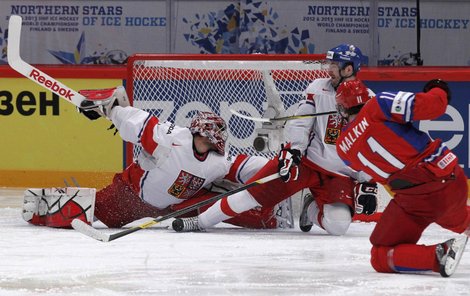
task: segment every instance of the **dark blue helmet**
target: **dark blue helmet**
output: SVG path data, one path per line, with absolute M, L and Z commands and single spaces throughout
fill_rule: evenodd
M 339 62 L 341 68 L 345 68 L 348 64 L 352 64 L 354 72 L 358 72 L 360 69 L 361 63 L 363 59 L 363 54 L 362 56 L 361 50 L 353 45 L 347 44 L 342 44 L 328 51 L 326 57 L 327 59 L 332 61 Z

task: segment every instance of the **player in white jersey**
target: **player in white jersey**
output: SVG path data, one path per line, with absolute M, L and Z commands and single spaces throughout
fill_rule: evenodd
M 181 231 L 203 229 L 209 227 L 235 215 L 256 206 L 271 206 L 305 188 L 309 188 L 312 194 L 304 196 L 303 207 L 300 219 L 300 228 L 304 231 L 310 231 L 314 223 L 334 235 L 342 235 L 347 231 L 354 213 L 374 214 L 377 206 L 377 185 L 363 182 L 367 180 L 348 167 L 337 155 L 335 144 L 344 122 L 339 114 L 312 118 L 292 120 L 286 126 L 286 134 L 288 145 L 282 146 L 278 159 L 272 160 L 252 178 L 255 180 L 279 171 L 282 180 L 275 180 L 224 199 L 199 216 L 197 220 L 174 220 L 174 230 Z M 331 78 L 317 79 L 308 86 L 304 95 L 304 99 L 299 105 L 296 115 L 301 115 L 336 110 L 336 89 L 342 81 L 354 79 L 360 68 L 362 56 L 361 51 L 353 45 L 342 44 L 327 52 L 327 69 Z
M 82 110 L 87 117 L 94 119 L 104 116 L 113 122 L 123 139 L 143 148 L 137 160 L 121 173 L 115 175 L 113 183 L 96 193 L 94 216 L 109 227 L 120 227 L 135 220 L 146 217 L 157 217 L 189 206 L 218 194 L 207 189 L 215 182 L 224 180 L 235 183 L 244 183 L 268 161 L 264 158 L 239 155 L 232 160 L 225 152 L 225 144 L 227 137 L 227 125 L 221 117 L 211 112 L 199 112 L 192 120 L 190 127 L 180 127 L 168 122 L 160 122 L 158 118 L 142 110 L 130 106 L 124 88 L 120 87 L 114 89 L 81 91 L 80 93 L 89 99 L 90 106 L 86 106 L 87 110 Z M 273 207 L 266 208 L 254 210 L 227 222 L 237 225 L 252 228 L 278 228 L 277 218 L 273 212 Z M 190 217 L 199 213 L 190 213 Z

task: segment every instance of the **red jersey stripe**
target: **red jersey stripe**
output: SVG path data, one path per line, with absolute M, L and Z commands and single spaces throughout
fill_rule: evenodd
M 220 205 L 221 207 L 221 211 L 226 215 L 232 217 L 234 217 L 238 215 L 239 214 L 233 211 L 228 203 L 227 198 L 223 198 Z
M 240 183 L 241 181 L 237 177 L 242 165 L 248 157 L 249 156 L 241 154 L 237 156 L 233 164 L 231 165 L 229 173 L 223 178 L 226 179 L 230 181 Z
M 153 138 L 154 134 L 154 129 L 156 125 L 157 125 L 159 121 L 156 117 L 151 117 L 144 128 L 141 138 L 141 144 L 144 149 L 150 154 L 154 154 L 153 153 L 158 145 L 159 144 L 155 142 Z

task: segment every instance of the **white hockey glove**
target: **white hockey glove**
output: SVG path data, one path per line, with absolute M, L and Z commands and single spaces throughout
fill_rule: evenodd
M 92 188 L 84 188 L 68 187 L 66 188 L 32 188 L 25 191 L 22 216 L 25 221 L 34 225 L 44 225 L 57 228 L 71 228 L 71 223 L 73 219 L 79 219 L 89 224 L 93 223 L 96 189 Z
M 112 108 L 116 106 L 120 106 L 125 107 L 130 105 L 124 86 L 119 86 L 115 88 L 104 89 L 90 90 L 80 90 L 79 93 L 88 99 L 80 104 L 83 106 L 78 110 L 91 120 L 94 120 L 103 117 L 110 119 L 110 113 Z
M 298 165 L 300 164 L 301 158 L 301 154 L 300 150 L 296 149 L 290 149 L 290 145 L 286 145 L 282 144 L 281 149 L 278 156 L 278 171 L 281 178 L 284 182 L 288 182 L 292 180 L 295 181 L 298 179 L 299 173 L 299 169 Z
M 377 183 L 369 183 L 360 183 L 356 184 L 354 188 L 355 200 L 355 212 L 358 214 L 363 214 L 370 215 L 374 214 L 377 210 Z

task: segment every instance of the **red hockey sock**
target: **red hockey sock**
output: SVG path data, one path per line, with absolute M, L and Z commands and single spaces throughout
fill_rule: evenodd
M 429 246 L 412 244 L 402 244 L 394 247 L 373 247 L 371 252 L 372 254 L 371 263 L 375 270 L 381 272 L 417 273 L 429 271 L 438 271 L 439 267 L 435 252 L 436 245 Z
M 371 264 L 374 269 L 378 272 L 387 273 L 393 273 L 394 271 L 389 265 L 389 251 L 391 256 L 393 256 L 393 248 L 389 247 L 379 247 L 373 246 L 371 250 Z
M 256 208 L 242 213 L 232 218 L 223 222 L 229 223 L 233 225 L 254 229 L 273 229 L 277 228 L 277 220 L 273 212 L 273 207 L 263 208 L 260 209 Z

